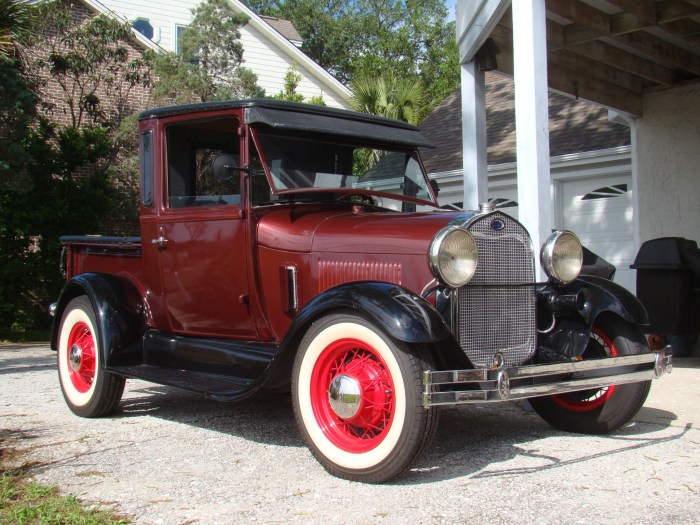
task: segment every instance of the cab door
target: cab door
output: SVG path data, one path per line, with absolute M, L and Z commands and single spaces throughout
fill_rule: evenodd
M 193 336 L 223 337 L 241 339 L 254 339 L 257 333 L 250 310 L 247 260 L 248 242 L 241 195 L 241 187 L 239 119 L 229 114 L 200 121 L 175 121 L 165 125 L 165 167 L 163 208 L 158 218 L 156 237 L 151 241 L 158 249 L 164 304 L 170 331 Z

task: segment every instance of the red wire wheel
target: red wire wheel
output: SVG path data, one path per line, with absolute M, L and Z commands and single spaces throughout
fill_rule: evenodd
M 126 380 L 102 368 L 96 317 L 90 302 L 84 295 L 75 298 L 68 303 L 61 318 L 57 344 L 59 381 L 64 398 L 69 408 L 77 415 L 84 417 L 101 417 L 114 411 L 119 404 Z
M 68 360 L 67 367 L 70 379 L 73 385 L 78 392 L 83 393 L 87 392 L 91 387 L 95 378 L 96 363 L 95 354 L 95 343 L 93 335 L 88 325 L 82 322 L 77 322 L 72 328 L 68 338 L 68 346 L 69 350 L 65 358 Z
M 342 450 L 353 453 L 362 453 L 374 449 L 385 437 L 391 427 L 395 411 L 394 396 L 394 385 L 387 366 L 379 353 L 370 345 L 358 339 L 351 338 L 335 341 L 326 347 L 319 356 L 311 374 L 311 401 L 313 412 L 324 433 L 330 441 Z M 348 384 L 353 386 L 355 394 L 352 402 L 344 405 L 350 413 L 343 417 L 337 413 L 330 401 L 329 390 L 340 378 Z
M 552 396 L 551 399 L 561 407 L 574 412 L 588 412 L 602 407 L 610 398 L 617 387 L 613 385 L 599 389 L 588 390 Z M 591 338 L 589 345 L 583 355 L 584 359 L 611 357 L 619 355 L 618 354 L 610 338 L 601 330 L 597 327 L 593 327 Z
M 379 483 L 394 478 L 409 468 L 426 449 L 434 434 L 437 420 L 435 411 L 422 406 L 422 372 L 433 367 L 421 348 L 410 348 L 386 335 L 376 324 L 350 313 L 334 313 L 320 319 L 311 325 L 299 345 L 292 374 L 292 399 L 296 418 L 303 436 L 312 453 L 327 470 L 336 476 L 356 481 Z
M 532 407 L 543 419 L 556 428 L 564 431 L 588 434 L 606 434 L 620 428 L 629 422 L 642 406 L 649 392 L 650 381 L 633 382 L 569 393 L 531 398 L 530 403 Z M 582 356 L 585 359 L 603 359 L 611 357 L 635 355 L 649 352 L 646 339 L 638 326 L 612 314 L 603 314 L 597 318 L 586 348 Z

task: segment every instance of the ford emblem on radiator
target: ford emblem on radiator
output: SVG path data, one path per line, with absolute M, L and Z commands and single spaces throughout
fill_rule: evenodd
M 499 231 L 505 228 L 505 222 L 499 219 L 494 219 L 490 224 L 491 229 L 498 231 Z

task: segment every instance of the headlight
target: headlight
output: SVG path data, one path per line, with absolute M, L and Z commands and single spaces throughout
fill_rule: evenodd
M 552 279 L 562 283 L 567 283 L 576 279 L 580 272 L 583 261 L 583 253 L 581 243 L 575 234 L 569 231 L 555 231 L 550 235 L 542 246 L 540 257 L 542 266 L 546 274 Z
M 478 252 L 476 243 L 472 235 L 467 231 L 458 227 L 441 230 L 431 244 L 429 257 L 432 273 L 450 287 L 461 287 L 468 283 L 473 276 L 477 266 Z

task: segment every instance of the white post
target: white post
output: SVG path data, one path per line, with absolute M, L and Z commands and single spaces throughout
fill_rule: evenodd
M 548 107 L 545 0 L 512 0 L 516 133 L 519 218 L 531 235 L 537 261 L 537 280 L 546 280 L 539 263 L 539 248 L 554 226 L 554 219 L 548 136 Z
M 477 210 L 479 204 L 487 201 L 488 182 L 487 161 L 487 139 L 484 73 L 477 68 L 476 61 L 472 61 L 461 65 L 462 128 L 463 159 L 463 178 L 464 182 L 463 209 Z

